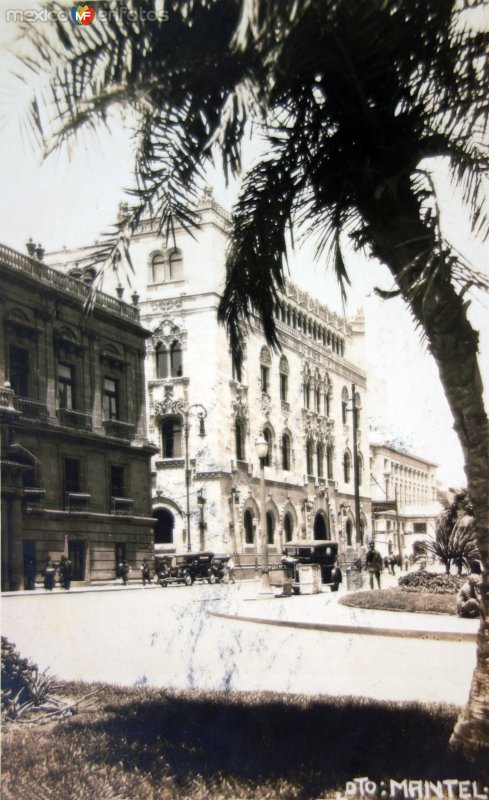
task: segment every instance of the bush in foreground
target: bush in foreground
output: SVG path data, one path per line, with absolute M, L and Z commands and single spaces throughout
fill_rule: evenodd
M 420 570 L 407 574 L 399 579 L 398 584 L 403 590 L 415 592 L 427 592 L 431 594 L 457 594 L 460 588 L 467 578 L 462 576 L 455 576 L 447 574 L 434 573 L 424 570 Z
M 105 798 L 132 800 L 178 800 L 278 798 L 333 798 L 337 790 L 344 796 L 346 781 L 368 775 L 373 781 L 415 779 L 436 781 L 456 776 L 463 780 L 488 781 L 488 767 L 469 763 L 448 750 L 447 744 L 458 710 L 455 706 L 387 703 L 364 699 L 293 696 L 265 693 L 173 692 L 144 688 L 120 688 L 99 685 L 99 703 L 94 711 L 45 728 L 10 727 L 4 735 L 3 760 L 3 800 L 22 800 L 41 795 L 52 800 L 99 800 Z M 75 698 L 95 687 L 71 683 L 65 692 Z

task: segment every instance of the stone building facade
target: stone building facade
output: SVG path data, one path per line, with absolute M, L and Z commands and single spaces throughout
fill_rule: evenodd
M 371 443 L 370 451 L 371 490 L 375 541 L 382 556 L 400 552 L 406 556 L 423 554 L 425 540 L 434 537 L 436 516 L 443 510 L 437 498 L 436 464 L 388 444 L 377 444 Z
M 271 560 L 280 556 L 285 541 L 300 538 L 330 538 L 339 542 L 342 561 L 352 560 L 370 534 L 366 374 L 363 368 L 364 321 L 361 317 L 347 322 L 288 281 L 275 312 L 282 350 L 274 353 L 266 346 L 259 322 L 255 320 L 247 341 L 245 361 L 239 375 L 234 366 L 225 330 L 217 322 L 216 312 L 224 283 L 229 216 L 207 192 L 200 207 L 200 227 L 195 237 L 182 230 L 175 231 L 175 241 L 167 245 L 149 220 L 142 223 L 130 246 L 135 273 L 131 278 L 144 326 L 152 332 L 147 342 L 146 363 L 148 407 L 148 435 L 159 451 L 153 460 L 152 491 L 156 551 L 208 550 L 234 553 L 240 565 L 252 565 L 260 551 L 261 531 L 266 535 Z M 361 529 L 357 535 L 355 526 L 353 469 L 352 388 L 354 383 L 357 402 Z M 255 438 L 264 435 L 270 447 L 264 469 L 266 500 L 265 515 L 260 488 L 260 465 L 255 449 Z M 87 253 L 70 254 L 70 268 L 82 269 Z M 107 274 L 108 291 L 124 292 Z M 52 256 L 62 266 L 62 254 Z
M 73 564 L 73 581 L 88 582 L 114 578 L 116 563 L 125 556 L 133 565 L 152 552 L 154 519 L 151 515 L 150 460 L 154 452 L 146 437 L 144 357 L 147 332 L 141 327 L 138 309 L 99 292 L 92 309 L 86 313 L 91 287 L 44 264 L 42 249 L 31 246 L 29 256 L 0 245 L 0 373 L 2 572 L 2 589 L 18 590 L 36 575 L 38 580 L 48 558 L 58 561 L 62 553 L 69 556 Z

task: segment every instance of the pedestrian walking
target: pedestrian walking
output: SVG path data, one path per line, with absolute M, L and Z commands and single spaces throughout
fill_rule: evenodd
M 127 585 L 129 577 L 130 567 L 126 559 L 124 559 L 119 565 L 119 574 L 122 580 L 123 585 Z
M 49 591 L 53 590 L 55 585 L 56 569 L 54 562 L 48 559 L 46 566 L 44 570 L 44 588 Z
M 36 563 L 35 559 L 29 556 L 24 556 L 24 586 L 25 590 L 36 590 Z
M 67 556 L 63 555 L 61 557 L 59 568 L 59 573 L 60 583 L 64 590 L 68 590 L 70 589 L 72 577 L 72 563 Z
M 145 558 L 142 563 L 141 568 L 141 573 L 143 586 L 145 586 L 146 582 L 150 583 L 151 581 L 150 565 L 148 559 Z
M 407 555 L 406 554 L 404 561 L 404 566 L 406 573 L 409 569 L 409 559 Z
M 369 573 L 370 589 L 374 589 L 374 576 L 378 587 L 380 590 L 380 574 L 382 570 L 382 558 L 379 552 L 375 549 L 375 545 L 374 541 L 371 541 L 366 556 L 366 568 Z
M 395 568 L 397 561 L 396 557 L 393 555 L 391 555 L 389 561 L 391 574 L 394 575 L 395 575 Z

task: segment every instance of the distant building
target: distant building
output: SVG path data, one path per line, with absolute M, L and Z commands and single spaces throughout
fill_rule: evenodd
M 436 471 L 437 465 L 423 458 L 388 444 L 370 444 L 370 465 L 372 508 L 375 541 L 380 552 L 384 556 L 391 553 L 407 555 L 415 555 L 424 553 L 424 541 L 434 536 L 436 518 L 443 508 L 437 498 Z
M 99 292 L 91 313 L 83 313 L 91 288 L 82 281 L 56 271 L 44 264 L 42 249 L 31 246 L 29 256 L 0 245 L 0 370 L 2 589 L 17 590 L 30 583 L 34 573 L 39 578 L 48 558 L 58 561 L 63 553 L 73 562 L 73 581 L 88 582 L 114 578 L 116 565 L 124 556 L 133 565 L 152 553 L 154 520 L 151 516 L 150 459 L 154 451 L 146 437 L 144 355 L 147 332 L 141 327 L 138 309 Z
M 239 373 L 233 364 L 225 329 L 217 323 L 216 313 L 225 278 L 225 260 L 230 218 L 207 192 L 200 207 L 201 225 L 195 237 L 179 228 L 168 246 L 151 221 L 143 221 L 130 246 L 135 275 L 131 277 L 144 325 L 152 332 L 147 344 L 148 435 L 159 449 L 153 460 L 152 495 L 156 549 L 165 552 L 206 549 L 236 554 L 241 565 L 252 565 L 260 551 L 260 530 L 267 538 L 270 557 L 279 557 L 285 542 L 300 538 L 334 539 L 339 542 L 342 561 L 353 560 L 370 534 L 370 488 L 368 476 L 367 382 L 363 364 L 364 321 L 360 315 L 348 322 L 288 281 L 274 311 L 283 351 L 275 353 L 266 345 L 260 323 L 254 319 L 247 343 L 245 363 Z M 358 459 L 360 482 L 360 530 L 355 531 L 352 390 L 354 383 L 358 416 Z M 266 510 L 263 518 L 259 464 L 254 439 L 264 435 L 269 447 L 265 468 Z M 83 271 L 87 252 L 69 253 L 70 265 L 66 266 L 66 254 L 51 254 L 58 266 Z M 117 289 L 109 274 L 105 285 Z

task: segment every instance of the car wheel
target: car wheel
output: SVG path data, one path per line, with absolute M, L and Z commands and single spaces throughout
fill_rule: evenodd
M 184 575 L 184 582 L 186 586 L 188 586 L 192 585 L 193 581 L 191 575 L 187 573 L 187 574 Z
M 215 584 L 216 582 L 216 576 L 212 573 L 211 573 L 208 578 L 209 585 L 210 584 Z

